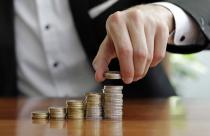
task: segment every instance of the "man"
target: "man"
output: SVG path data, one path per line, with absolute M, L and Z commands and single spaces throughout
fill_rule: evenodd
M 157 96 L 166 97 L 175 94 L 165 74 L 160 66 L 148 72 L 148 75 L 144 78 L 149 68 L 157 65 L 164 57 L 170 32 L 172 36 L 172 41 L 179 44 L 176 39 L 181 42 L 192 44 L 202 43 L 201 46 L 190 48 L 192 50 L 195 48 L 199 50 L 206 48 L 206 41 L 209 41 L 209 17 L 206 6 L 210 4 L 207 0 L 199 2 L 200 7 L 195 7 L 197 1 L 193 1 L 188 0 L 182 1 L 167 1 L 174 3 L 154 3 L 154 1 L 146 1 L 148 5 L 139 5 L 145 1 L 131 0 L 94 1 L 90 0 L 85 1 L 71 0 L 9 0 L 0 2 L 0 21 L 1 39 L 0 43 L 1 47 L 0 53 L 1 73 L 0 80 L 2 96 L 18 95 L 18 93 L 28 96 L 36 96 L 61 97 L 68 96 L 75 97 L 80 96 L 86 91 L 97 89 L 97 83 L 94 82 L 93 73 L 89 65 L 86 60 L 86 54 L 90 62 L 94 59 L 93 65 L 96 72 L 96 80 L 103 81 L 103 73 L 108 69 L 108 65 L 113 58 L 118 58 L 121 72 L 123 80 L 126 84 L 130 84 L 125 86 L 125 94 L 136 96 Z M 177 20 L 175 13 L 178 11 L 186 21 L 184 24 L 184 32 L 179 30 L 181 28 L 179 23 L 182 18 Z M 118 69 L 118 64 L 114 62 L 110 65 L 110 69 Z M 94 60 L 100 42 L 102 42 L 97 55 Z M 190 31 L 191 36 L 182 34 Z M 176 33 L 181 33 L 178 37 Z M 190 26 L 187 30 L 186 26 Z M 175 18 L 176 28 L 174 23 Z M 131 84 L 132 81 L 137 81 Z

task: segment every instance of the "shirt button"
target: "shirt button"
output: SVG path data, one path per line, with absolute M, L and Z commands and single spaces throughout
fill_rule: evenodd
M 53 65 L 53 67 L 56 67 L 54 68 L 58 67 L 59 63 L 60 62 L 54 62 Z
M 182 42 L 185 40 L 185 36 L 182 36 L 180 39 L 181 43 Z
M 50 25 L 48 23 L 45 27 L 46 30 L 50 29 Z

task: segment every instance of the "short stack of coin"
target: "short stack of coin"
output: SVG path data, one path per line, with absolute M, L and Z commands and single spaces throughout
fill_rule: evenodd
M 46 111 L 35 111 L 31 113 L 32 117 L 32 119 L 48 119 L 49 117 L 49 113 Z
M 104 101 L 103 106 L 104 114 L 104 118 L 109 119 L 122 119 L 123 111 L 123 93 L 122 95 L 123 86 L 104 86 L 103 93 Z
M 62 120 L 66 118 L 66 108 L 64 107 L 50 107 L 48 108 L 50 119 Z
M 70 119 L 83 119 L 84 117 L 84 110 L 83 101 L 81 100 L 68 100 L 66 101 L 67 109 L 67 118 Z
M 100 119 L 102 118 L 102 114 L 101 99 L 101 95 L 97 93 L 87 93 L 86 96 L 85 100 L 86 108 L 86 119 Z

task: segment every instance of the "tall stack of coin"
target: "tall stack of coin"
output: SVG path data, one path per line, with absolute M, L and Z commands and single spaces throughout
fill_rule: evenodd
M 48 119 L 49 117 L 49 113 L 46 111 L 35 111 L 31 113 L 32 117 L 32 119 Z
M 84 117 L 84 110 L 83 101 L 81 100 L 68 100 L 66 101 L 67 109 L 67 118 L 70 119 L 83 119 Z
M 61 120 L 66 118 L 66 108 L 64 107 L 49 107 L 48 109 L 50 117 L 50 119 L 52 119 Z
M 97 93 L 87 93 L 86 96 L 85 100 L 86 106 L 86 119 L 101 119 L 102 117 L 101 101 L 101 95 Z
M 104 118 L 109 119 L 122 119 L 123 111 L 123 93 L 122 95 L 123 86 L 104 86 L 103 93 L 104 101 L 103 106 L 104 114 Z

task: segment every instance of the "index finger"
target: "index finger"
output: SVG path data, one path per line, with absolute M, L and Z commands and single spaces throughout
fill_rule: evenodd
M 133 54 L 133 49 L 127 27 L 124 21 L 120 12 L 117 12 L 111 16 L 109 21 L 109 25 L 107 26 L 107 30 L 108 34 L 111 38 L 114 44 L 115 50 L 119 61 L 122 78 L 125 83 L 128 84 L 132 82 L 134 77 L 134 73 Z

